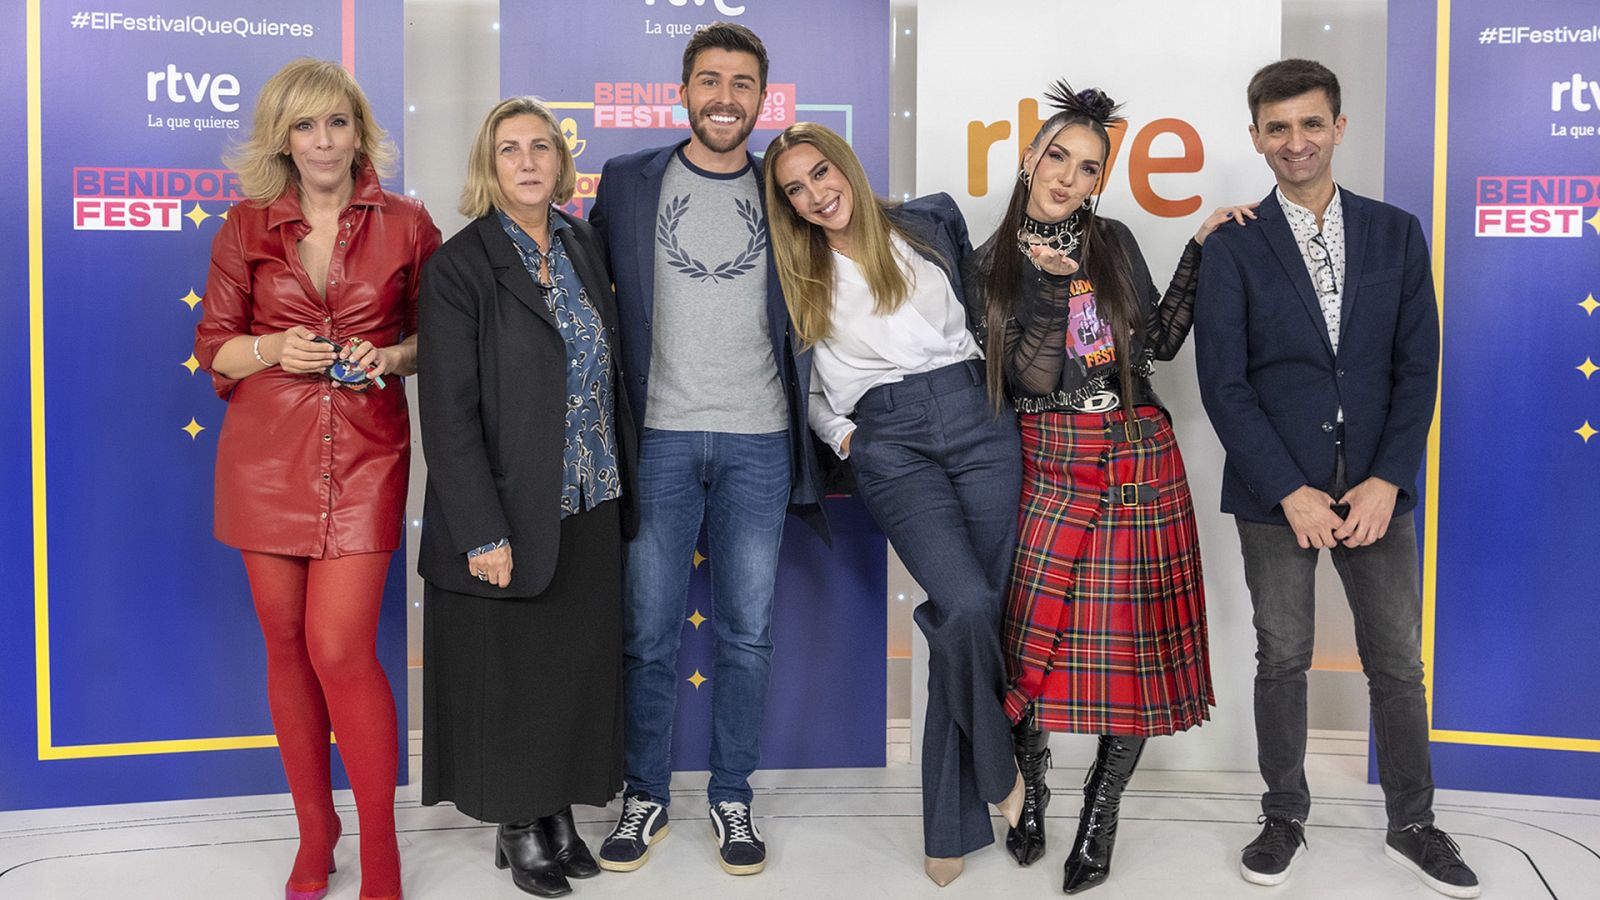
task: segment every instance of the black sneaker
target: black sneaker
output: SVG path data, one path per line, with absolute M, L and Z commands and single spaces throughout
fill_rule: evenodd
M 1280 884 L 1287 879 L 1293 862 L 1307 850 L 1303 824 L 1297 820 L 1273 816 L 1262 816 L 1257 820 L 1265 825 L 1257 838 L 1244 848 L 1241 859 L 1241 875 L 1248 882 L 1268 886 Z
M 742 802 L 722 801 L 711 805 L 709 812 L 714 834 L 718 842 L 721 868 L 731 875 L 746 875 L 758 873 L 764 868 L 766 860 L 765 844 L 753 821 L 749 806 Z
M 1385 853 L 1392 860 L 1411 871 L 1427 886 L 1447 896 L 1458 898 L 1477 898 L 1480 894 L 1480 888 L 1476 875 L 1461 858 L 1459 846 L 1448 834 L 1433 826 L 1414 825 L 1397 831 L 1389 830 L 1387 834 Z
M 643 865 L 648 855 L 649 847 L 666 836 L 669 830 L 667 810 L 663 805 L 651 800 L 645 794 L 630 794 L 625 797 L 623 810 L 617 825 L 600 847 L 597 861 L 602 869 L 619 872 L 632 871 Z

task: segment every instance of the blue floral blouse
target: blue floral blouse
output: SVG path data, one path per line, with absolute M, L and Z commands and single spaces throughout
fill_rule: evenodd
M 542 252 L 536 242 L 503 212 L 497 210 L 502 225 L 514 243 L 527 271 L 539 286 L 565 340 L 567 350 L 564 479 L 561 512 L 563 518 L 621 496 L 622 490 L 618 469 L 611 353 L 604 325 L 564 249 L 563 234 L 572 227 L 552 209 L 549 220 L 551 232 L 548 265 L 551 283 L 540 282 L 539 274 Z

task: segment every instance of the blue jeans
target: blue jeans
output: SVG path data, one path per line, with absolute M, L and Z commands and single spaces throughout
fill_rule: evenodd
M 712 693 L 709 802 L 752 800 L 748 778 L 759 765 L 759 741 L 766 703 L 772 650 L 770 627 L 776 572 L 790 490 L 791 465 L 788 432 L 755 435 L 646 429 L 639 450 L 639 533 L 627 546 L 624 576 L 624 630 L 625 778 L 629 793 L 642 793 L 663 804 L 670 803 L 671 741 L 678 687 L 676 660 L 684 620 L 694 546 L 704 523 L 708 533 L 716 659 L 709 686 Z
M 1002 608 L 1015 545 L 1021 484 L 1021 449 L 1015 418 L 1009 409 L 996 413 L 985 393 L 981 361 L 972 361 L 906 377 L 903 381 L 873 388 L 859 401 L 850 455 L 861 497 L 917 583 L 929 593 L 912 615 L 929 645 L 928 698 L 921 755 L 925 854 L 934 857 L 958 857 L 994 842 L 988 805 L 1006 798 L 1017 778 L 1009 721 L 1002 704 L 1005 674 L 1000 638 Z
M 1393 518 L 1385 536 L 1371 545 L 1354 549 L 1338 546 L 1329 551 L 1353 613 L 1359 656 L 1368 681 L 1376 758 L 1391 829 L 1433 823 L 1429 728 L 1420 651 L 1421 619 L 1417 547 L 1413 513 Z M 1301 548 L 1290 526 L 1237 520 L 1258 645 L 1254 695 L 1259 767 L 1268 789 L 1261 802 L 1264 814 L 1306 821 L 1311 801 L 1304 769 L 1307 735 L 1306 673 L 1313 659 L 1315 571 L 1320 550 Z

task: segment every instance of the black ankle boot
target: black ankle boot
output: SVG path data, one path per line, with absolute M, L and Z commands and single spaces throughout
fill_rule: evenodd
M 1085 781 L 1084 804 L 1074 845 L 1065 865 L 1064 892 L 1071 894 L 1096 886 L 1108 877 L 1115 840 L 1122 793 L 1135 768 L 1145 743 L 1145 738 L 1114 735 L 1101 735 L 1096 760 Z
M 576 829 L 572 811 L 570 805 L 557 813 L 539 820 L 546 835 L 550 849 L 560 864 L 561 872 L 569 878 L 588 878 L 599 874 L 600 868 Z
M 513 882 L 521 891 L 543 897 L 557 897 L 571 892 L 571 887 L 550 847 L 540 819 L 499 825 L 497 832 L 495 864 L 499 869 L 511 868 Z
M 1012 729 L 1016 760 L 1025 785 L 1025 797 L 1021 817 L 1017 827 L 1009 829 L 1006 838 L 1006 846 L 1013 857 L 1023 866 L 1031 865 L 1044 855 L 1046 845 L 1045 834 L 1045 811 L 1051 795 L 1044 778 L 1050 765 L 1050 752 L 1048 748 L 1048 734 L 1038 727 L 1034 706 L 1030 704 L 1023 717 Z

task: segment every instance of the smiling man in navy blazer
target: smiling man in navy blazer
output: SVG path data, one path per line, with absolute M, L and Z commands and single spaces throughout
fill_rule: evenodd
M 703 523 L 708 533 L 716 659 L 707 687 L 712 693 L 709 814 L 724 871 L 750 875 L 765 867 L 766 845 L 752 818 L 750 776 L 757 767 L 773 645 L 769 629 L 785 512 L 795 511 L 827 537 L 806 411 L 810 356 L 799 354 L 769 250 L 758 163 L 747 147 L 766 95 L 768 58 L 760 39 L 744 26 L 718 22 L 697 31 L 683 53 L 681 98 L 691 132 L 685 142 L 614 158 L 606 163 L 590 219 L 607 240 L 619 307 L 622 379 L 641 435 L 638 468 L 640 522 L 638 535 L 627 545 L 624 581 L 625 802 L 618 824 L 599 850 L 601 867 L 628 872 L 644 864 L 650 845 L 667 833 L 672 734 L 678 685 L 676 661 L 695 544 Z
M 1303 767 L 1306 743 L 1306 672 L 1312 661 L 1315 569 L 1321 549 L 1329 549 L 1354 615 L 1358 648 L 1369 685 L 1378 768 L 1388 816 L 1386 854 L 1434 889 L 1453 897 L 1478 897 L 1478 881 L 1449 836 L 1434 826 L 1428 716 L 1420 655 L 1421 611 L 1415 526 L 1416 481 L 1433 415 L 1439 354 L 1439 331 L 1428 247 L 1416 216 L 1336 186 L 1331 161 L 1346 128 L 1335 74 L 1317 62 L 1290 58 L 1257 71 L 1248 88 L 1252 140 L 1278 181 L 1257 209 L 1258 223 L 1219 229 L 1205 247 L 1196 306 L 1197 367 L 1205 406 L 1227 453 L 1221 508 L 1236 517 L 1258 641 L 1255 704 L 1259 765 L 1268 789 L 1263 796 L 1263 831 L 1242 853 L 1241 874 L 1250 882 L 1269 885 L 1284 882 L 1295 858 L 1305 850 L 1304 824 L 1311 804 Z

